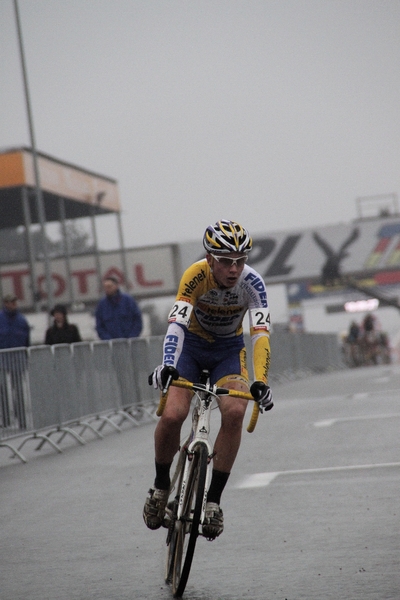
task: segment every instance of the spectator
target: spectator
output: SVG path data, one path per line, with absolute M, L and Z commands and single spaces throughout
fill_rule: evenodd
M 349 366 L 353 367 L 360 366 L 363 361 L 362 351 L 360 346 L 361 342 L 361 330 L 359 325 L 354 319 L 350 324 L 348 334 L 345 340 L 347 343 L 344 347 L 346 354 Z
M 30 345 L 30 328 L 26 319 L 19 311 L 17 307 L 17 297 L 12 294 L 7 294 L 3 299 L 3 309 L 0 313 L 0 349 L 27 347 Z
M 45 339 L 45 344 L 50 345 L 66 343 L 73 343 L 82 341 L 79 330 L 77 326 L 68 322 L 66 305 L 56 304 L 50 314 L 54 317 L 53 325 L 47 329 Z
M 103 288 L 106 296 L 100 300 L 96 309 L 96 330 L 100 339 L 105 340 L 120 338 L 134 338 L 139 336 L 142 330 L 142 315 L 137 303 L 131 296 L 120 291 L 118 280 L 114 277 L 110 276 L 105 278 L 103 282 Z
M 364 363 L 367 365 L 375 365 L 379 363 L 381 346 L 380 345 L 380 328 L 376 316 L 371 313 L 367 313 L 362 322 L 362 333 L 361 342 L 364 358 Z
M 24 396 L 25 374 L 27 363 L 26 350 L 16 350 L 12 352 L 0 352 L 0 404 L 2 411 L 2 426 L 7 427 L 12 425 L 11 414 L 15 416 L 21 429 L 26 429 L 26 417 Z M 17 307 L 17 297 L 13 294 L 7 294 L 3 299 L 3 309 L 0 313 L 0 349 L 24 348 L 30 346 L 30 328 L 26 319 L 19 311 Z
M 349 328 L 348 337 L 347 335 L 347 340 L 350 344 L 354 344 L 358 343 L 360 336 L 360 327 L 357 323 L 356 321 L 352 321 Z
M 373 332 L 377 329 L 376 316 L 371 313 L 367 313 L 363 320 L 362 325 L 363 330 L 365 334 Z

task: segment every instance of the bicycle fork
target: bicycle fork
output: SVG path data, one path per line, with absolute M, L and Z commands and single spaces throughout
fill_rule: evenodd
M 206 400 L 202 400 L 199 404 L 195 413 L 192 424 L 192 430 L 189 440 L 191 440 L 187 446 L 183 449 L 186 454 L 185 463 L 183 473 L 182 482 L 180 488 L 180 495 L 178 499 L 177 520 L 181 519 L 184 513 L 186 496 L 188 491 L 187 487 L 190 480 L 191 470 L 195 464 L 196 445 L 202 444 L 207 447 L 208 461 L 209 466 L 214 455 L 213 447 L 209 440 L 211 408 L 211 403 Z M 211 468 L 208 466 L 206 478 L 206 483 L 203 496 L 201 516 L 201 523 L 203 523 L 207 498 L 207 493 L 211 477 Z

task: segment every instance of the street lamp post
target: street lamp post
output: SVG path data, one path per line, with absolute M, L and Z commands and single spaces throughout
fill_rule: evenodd
M 48 311 L 50 310 L 53 304 L 53 298 L 51 276 L 49 255 L 48 254 L 48 247 L 45 228 L 46 220 L 43 196 L 40 181 L 40 176 L 39 172 L 35 138 L 30 100 L 27 74 L 22 37 L 22 34 L 18 4 L 18 0 L 14 0 L 14 5 L 17 29 L 20 53 L 22 71 L 28 120 L 32 152 L 34 171 L 36 199 L 37 203 L 38 217 L 40 226 L 44 256 L 45 277 L 47 297 Z

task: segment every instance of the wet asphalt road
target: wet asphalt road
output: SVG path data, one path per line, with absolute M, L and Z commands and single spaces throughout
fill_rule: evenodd
M 254 434 L 244 432 L 241 450 L 223 499 L 226 529 L 221 538 L 211 543 L 200 538 L 185 596 L 188 600 L 400 600 L 400 366 L 381 366 L 311 377 L 305 380 L 277 385 L 273 388 L 276 405 L 272 412 L 261 416 Z M 32 444 L 23 447 L 29 461 L 26 465 L 9 458 L 9 450 L 0 447 L 0 501 L 1 505 L 0 600 L 164 600 L 172 597 L 163 579 L 164 531 L 149 532 L 143 524 L 141 512 L 146 492 L 153 479 L 153 423 L 81 445 L 65 440 L 62 455 L 44 447 L 38 454 Z

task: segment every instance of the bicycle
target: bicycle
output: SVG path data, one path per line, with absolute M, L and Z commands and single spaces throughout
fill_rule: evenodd
M 190 434 L 180 448 L 177 462 L 170 488 L 170 500 L 167 505 L 165 524 L 168 530 L 167 537 L 167 557 L 165 575 L 165 581 L 172 586 L 172 590 L 174 598 L 181 598 L 188 580 L 198 536 L 202 534 L 202 524 L 204 520 L 208 486 L 211 478 L 211 462 L 214 455 L 213 446 L 209 438 L 212 405 L 219 395 L 225 395 L 254 400 L 251 394 L 210 385 L 208 371 L 203 371 L 199 383 L 193 383 L 181 380 L 172 381 L 170 378 L 162 393 L 156 415 L 161 416 L 167 400 L 167 392 L 169 385 L 185 388 L 194 392 L 195 403 L 192 412 L 192 422 Z M 254 431 L 260 410 L 258 403 L 255 401 L 247 432 Z

